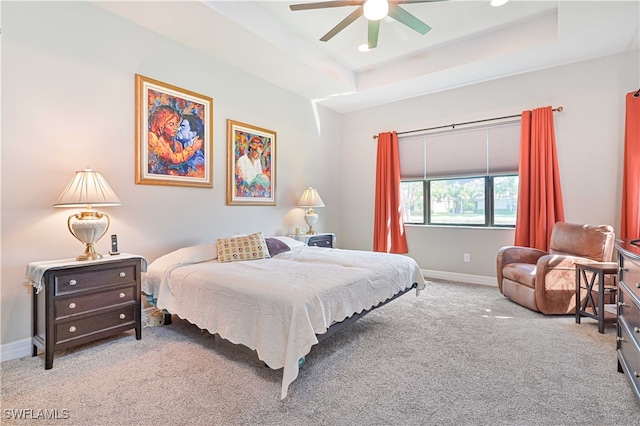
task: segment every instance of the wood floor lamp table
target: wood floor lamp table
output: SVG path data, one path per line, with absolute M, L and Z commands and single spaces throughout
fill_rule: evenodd
M 576 323 L 580 324 L 582 317 L 589 317 L 598 320 L 598 331 L 604 334 L 604 326 L 605 322 L 615 322 L 616 318 L 616 312 L 615 307 L 609 314 L 606 309 L 605 302 L 606 297 L 612 298 L 614 303 L 617 291 L 616 282 L 618 271 L 618 265 L 614 262 L 594 262 L 586 263 L 576 263 L 576 310 L 575 317 Z M 607 285 L 606 280 L 607 275 L 613 275 L 611 283 Z M 582 299 L 583 291 L 586 291 L 586 296 Z M 597 300 L 593 299 L 597 291 Z

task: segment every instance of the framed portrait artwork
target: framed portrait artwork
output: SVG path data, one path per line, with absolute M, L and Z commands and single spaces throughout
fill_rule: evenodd
M 228 149 L 227 154 L 228 158 L 227 173 L 227 205 L 276 205 L 276 132 L 247 124 L 228 119 L 227 126 Z
M 206 96 L 136 74 L 136 120 L 136 164 L 135 168 L 136 184 L 167 185 L 174 186 L 213 187 L 213 99 Z

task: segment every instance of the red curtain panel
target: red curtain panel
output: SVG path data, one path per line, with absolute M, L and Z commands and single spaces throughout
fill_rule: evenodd
M 402 214 L 401 191 L 398 142 L 397 132 L 379 133 L 378 140 L 376 174 L 375 208 L 374 219 L 374 234 L 373 251 L 382 252 L 403 254 L 408 253 L 405 231 Z
M 564 211 L 557 156 L 552 106 L 548 106 L 530 111 L 523 111 L 521 118 L 521 139 L 519 173 L 519 189 L 518 204 L 515 233 L 515 245 L 535 248 L 547 251 L 553 225 L 557 222 L 564 221 Z
M 626 109 L 625 132 L 623 177 L 622 196 L 621 221 L 620 237 L 626 239 L 635 239 L 640 238 L 640 95 L 640 90 L 637 92 L 631 92 L 626 95 Z

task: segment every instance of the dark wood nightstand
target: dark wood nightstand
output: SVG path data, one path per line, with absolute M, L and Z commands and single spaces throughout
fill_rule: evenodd
M 124 255 L 109 257 L 96 261 L 82 262 L 71 260 L 65 261 L 35 262 L 28 268 L 39 267 L 44 271 L 40 291 L 33 290 L 32 301 L 32 356 L 36 356 L 39 348 L 45 352 L 45 369 L 51 369 L 55 351 L 88 343 L 135 328 L 136 339 L 141 340 L 141 275 L 144 259 L 136 255 Z
M 331 233 L 320 233 L 322 234 L 304 235 L 292 235 L 293 238 L 299 241 L 303 242 L 309 246 L 314 246 L 326 248 L 333 248 L 335 240 L 335 234 Z

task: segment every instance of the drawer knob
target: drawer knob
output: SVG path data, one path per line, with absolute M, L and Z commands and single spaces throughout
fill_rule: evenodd
M 76 307 L 76 303 L 73 303 L 73 302 L 69 304 L 69 308 L 71 309 L 75 309 Z
M 126 315 L 122 313 L 122 314 L 119 315 L 120 319 L 125 319 L 126 317 Z
M 635 370 L 633 374 L 635 378 L 640 378 L 640 374 L 637 372 Z
M 77 281 L 73 279 L 71 281 L 70 279 L 69 285 L 73 286 L 77 284 Z
M 636 288 L 639 288 L 640 290 L 640 282 L 636 283 Z
M 119 298 L 121 298 L 121 299 L 125 297 L 125 293 L 124 292 L 120 292 L 122 293 L 119 293 Z
M 120 272 L 119 275 L 121 277 L 125 277 L 126 275 L 126 273 L 124 272 Z
M 69 329 L 69 331 L 73 333 L 74 332 L 76 332 L 76 328 L 75 326 L 71 326 Z
M 640 333 L 640 327 L 634 327 L 634 332 L 636 333 Z

